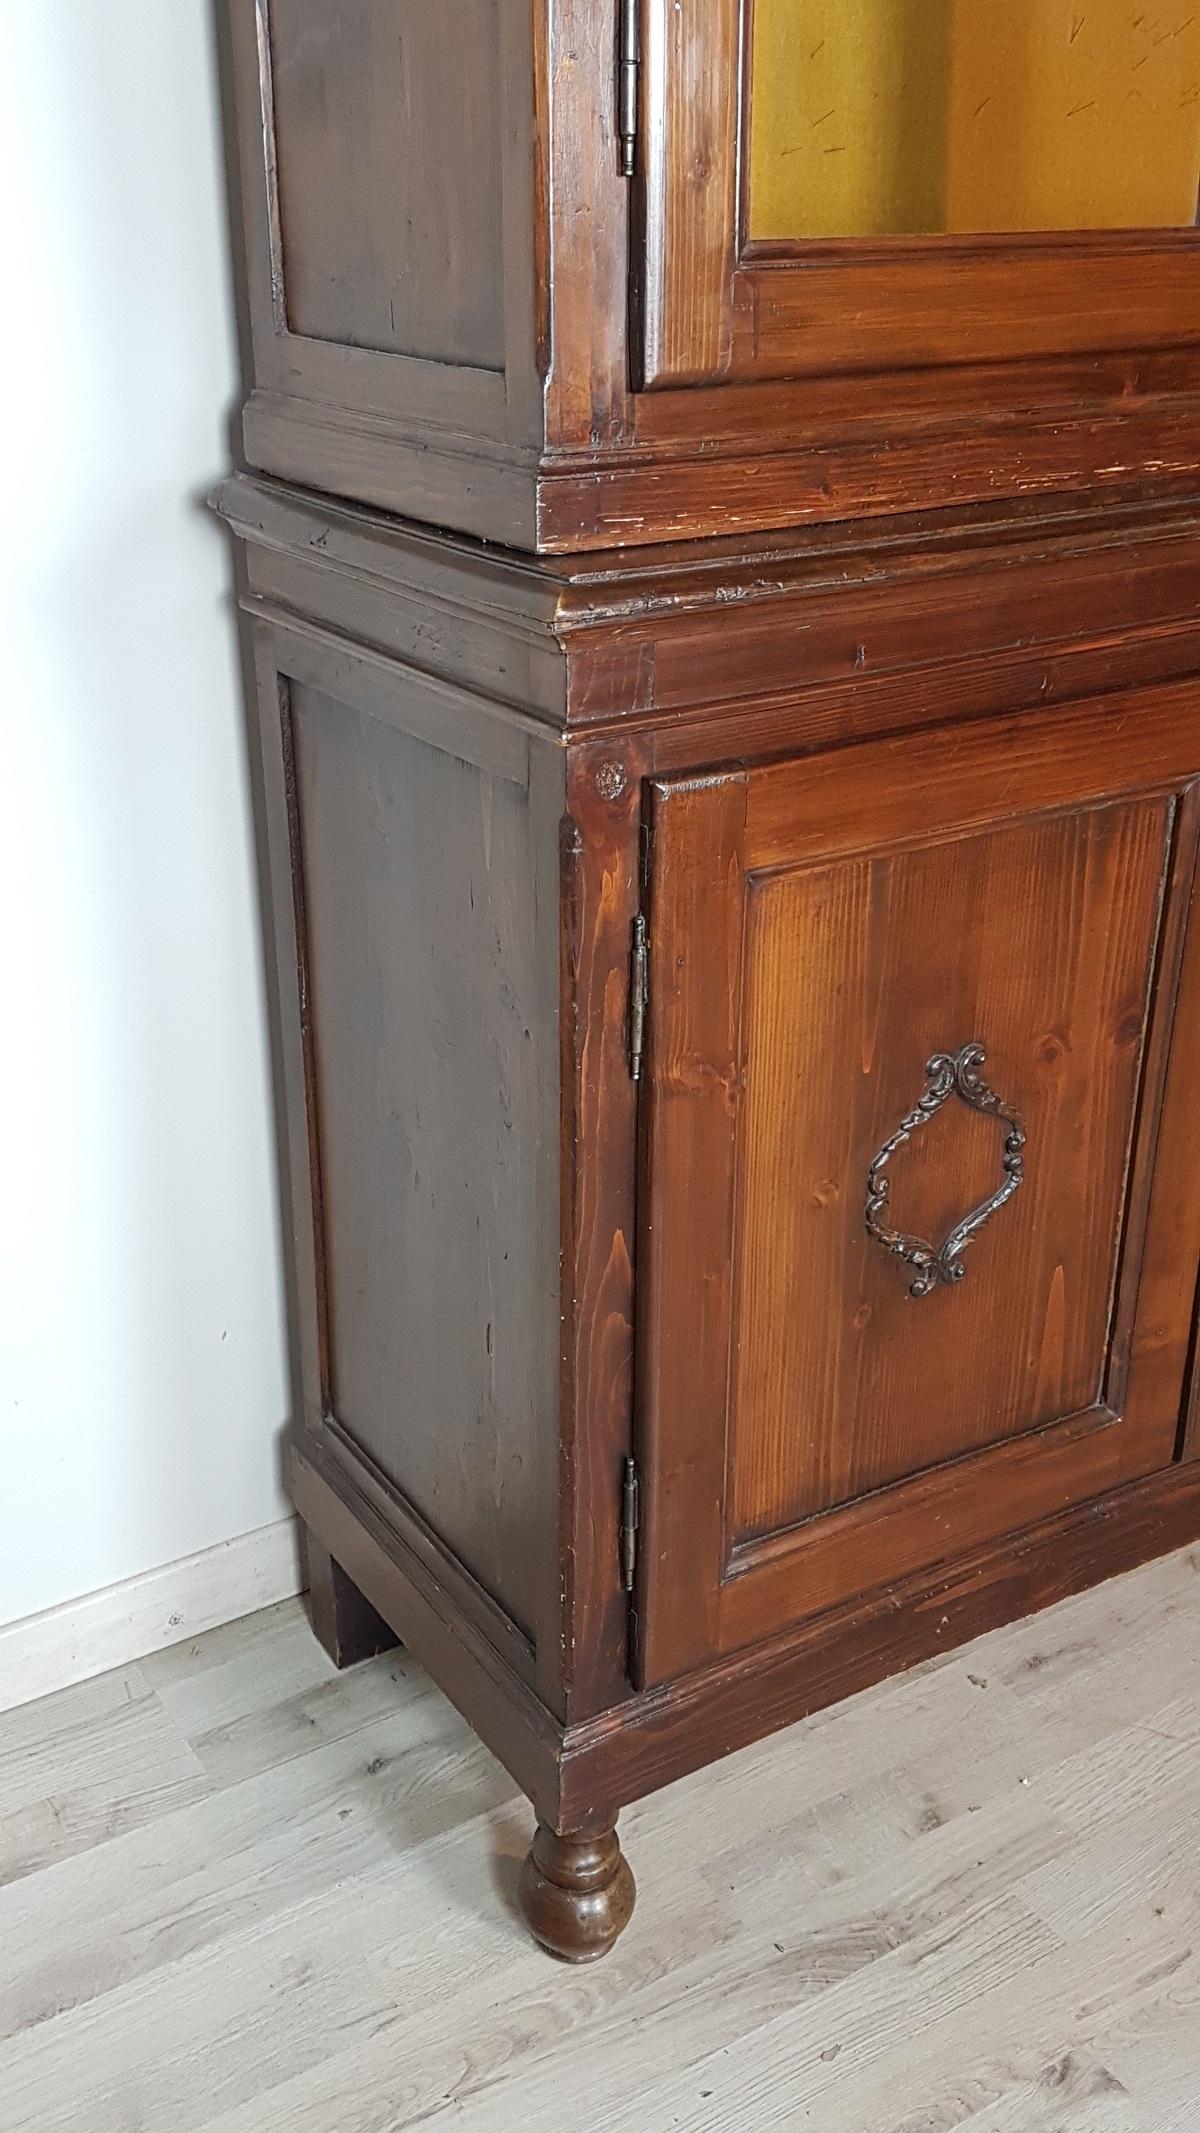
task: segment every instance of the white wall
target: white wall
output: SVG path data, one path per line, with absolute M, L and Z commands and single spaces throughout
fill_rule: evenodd
M 227 466 L 236 377 L 210 0 L 6 0 L 0 90 L 0 238 L 5 294 L 0 346 L 0 1306 L 0 1623 L 49 1607 L 283 1517 L 276 1439 L 287 1409 L 272 1132 L 244 734 L 224 538 L 200 498 Z

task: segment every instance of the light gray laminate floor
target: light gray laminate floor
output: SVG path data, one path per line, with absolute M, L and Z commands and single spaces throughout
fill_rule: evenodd
M 402 1653 L 336 1677 L 293 1602 L 0 1718 L 0 2128 L 11 2133 L 386 2133 L 412 2125 L 486 2133 L 734 2133 L 789 2127 L 864 2133 L 1200 2133 L 1200 1550 L 1190 1550 L 879 1688 L 630 1810 L 622 1826 L 641 1889 L 635 1922 L 609 1961 L 579 1972 L 555 1965 L 528 1944 L 510 1906 L 530 1815 L 509 1780 Z

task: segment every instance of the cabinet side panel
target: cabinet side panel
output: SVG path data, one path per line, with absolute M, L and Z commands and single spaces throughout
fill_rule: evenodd
M 554 1447 L 558 1353 L 557 815 L 541 774 L 527 780 L 511 763 L 469 762 L 305 684 L 290 689 L 304 911 L 327 1324 L 324 1405 L 335 1423 L 534 1644 L 548 1619 L 555 1580 L 557 1470 Z M 529 755 L 555 769 L 552 746 L 530 739 Z
M 497 0 L 356 0 L 331 10 L 325 0 L 271 0 L 268 9 L 285 303 L 291 332 L 342 345 L 500 370 L 504 363 L 501 106 Z

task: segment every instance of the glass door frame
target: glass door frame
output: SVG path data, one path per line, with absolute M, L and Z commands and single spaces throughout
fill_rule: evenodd
M 1052 363 L 1128 350 L 1179 348 L 1200 344 L 1200 228 L 750 242 L 748 205 L 751 0 L 642 0 L 640 189 L 634 307 L 636 384 L 645 389 L 978 365 Z

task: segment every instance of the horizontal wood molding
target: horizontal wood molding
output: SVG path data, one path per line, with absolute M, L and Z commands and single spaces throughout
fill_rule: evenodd
M 559 1828 L 578 1829 L 712 1761 L 919 1662 L 1200 1538 L 1200 1461 L 1153 1477 L 1051 1518 L 1022 1536 L 969 1554 L 817 1618 L 803 1629 L 563 1726 L 485 1643 L 368 1506 L 349 1504 L 341 1485 L 302 1455 L 293 1468 L 298 1509 L 320 1539 L 531 1798 L 540 1818 Z
M 1122 1445 L 1113 1411 L 1101 1407 L 950 1463 L 895 1490 L 884 1490 L 785 1533 L 737 1549 L 721 1599 L 721 1644 L 729 1652 L 743 1647 L 760 1633 L 758 1626 L 773 1609 L 778 1620 L 801 1611 L 814 1611 L 843 1603 L 897 1568 L 917 1571 L 947 1549 L 986 1542 L 994 1530 L 996 1497 L 1002 1494 L 1015 1528 L 1046 1515 L 1047 1504 L 1062 1509 L 1112 1488 L 1122 1478 Z M 986 1470 L 992 1486 L 981 1492 L 977 1475 Z M 852 1557 L 840 1550 L 838 1543 L 852 1543 Z
M 345 1471 L 329 1463 L 318 1445 L 307 1438 L 293 1447 L 291 1482 L 297 1510 L 323 1546 L 429 1673 L 530 1798 L 540 1819 L 553 1826 L 559 1818 L 558 1767 L 563 1728 L 528 1684 L 448 1593 L 428 1565 L 369 1498 L 355 1490 Z
M 396 422 L 260 389 L 247 400 L 241 421 L 246 460 L 255 468 L 338 494 L 352 494 L 367 504 L 518 547 L 537 547 L 535 470 L 524 454 L 486 455 L 477 447 L 458 451 L 436 431 L 418 437 Z
M 546 554 L 722 536 L 890 515 L 953 504 L 988 506 L 998 498 L 1053 500 L 1086 493 L 1090 500 L 1195 494 L 1200 485 L 1200 414 L 1192 405 L 1155 411 L 1143 418 L 1065 411 L 1060 415 L 996 424 L 979 417 L 956 424 L 899 424 L 885 451 L 877 439 L 834 434 L 798 447 L 699 450 L 693 438 L 679 452 L 596 457 L 587 464 L 546 460 L 537 478 L 535 547 Z M 797 394 L 791 434 L 809 429 L 802 399 Z M 393 485 L 394 508 L 415 511 Z
M 499 779 L 525 789 L 529 779 L 529 736 L 545 737 L 542 723 L 471 691 L 429 675 L 403 661 L 382 655 L 346 636 L 248 596 L 241 603 L 272 647 L 280 676 L 310 686 L 434 748 L 447 752 Z
M 880 812 L 880 793 L 888 790 L 889 765 L 902 759 L 906 787 L 937 791 L 937 816 L 950 837 L 994 819 L 1080 804 L 1089 794 L 1100 800 L 1177 783 L 1196 773 L 1200 723 L 1200 682 L 1189 681 L 1119 696 L 1077 711 L 1068 708 L 1030 723 L 1022 719 L 998 720 L 965 734 L 958 749 L 948 750 L 943 732 L 906 736 L 811 760 L 809 777 L 798 781 L 794 766 L 761 769 L 751 783 L 746 814 L 745 863 L 752 873 L 833 853 L 870 850 L 933 834 L 917 807 L 908 822 Z
M 801 267 L 788 261 L 750 262 L 737 275 L 733 301 L 740 315 L 732 371 L 739 378 L 773 378 L 885 367 L 912 368 L 944 360 L 960 365 L 1120 351 L 1193 342 L 1184 288 L 1200 281 L 1200 256 L 1194 231 L 1137 249 L 1102 242 L 1049 249 L 1026 244 L 998 256 L 995 250 L 930 244 L 918 262 L 911 256 L 868 264 L 824 264 L 819 251 Z M 897 291 L 913 280 L 916 294 L 898 308 Z
M 568 1819 L 598 1797 L 630 1802 L 772 1732 L 896 1673 L 1178 1547 L 1200 1539 L 1200 1461 L 1069 1510 L 1020 1536 L 957 1559 L 930 1577 L 927 1573 L 893 1585 L 774 1643 L 706 1668 L 568 1730 L 563 1743 L 562 1811 Z

